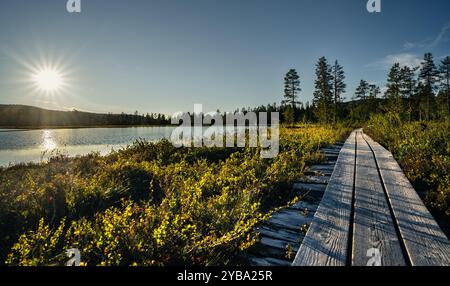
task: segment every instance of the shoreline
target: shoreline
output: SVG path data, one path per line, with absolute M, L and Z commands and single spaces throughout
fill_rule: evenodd
M 43 126 L 35 127 L 31 126 L 19 127 L 7 126 L 9 127 L 0 126 L 0 132 L 26 131 L 41 130 L 48 130 L 71 129 L 86 129 L 115 128 L 140 128 L 159 127 L 157 128 L 164 127 L 177 127 L 173 125 L 95 125 L 93 126 Z

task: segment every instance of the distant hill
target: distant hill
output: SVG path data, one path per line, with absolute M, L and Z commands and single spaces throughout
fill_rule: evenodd
M 161 114 L 132 115 L 128 114 L 104 114 L 75 111 L 62 111 L 48 110 L 36 107 L 23 105 L 0 105 L 0 127 L 9 128 L 29 128 L 52 127 L 73 127 L 112 126 L 153 125 L 164 125 L 169 124 L 168 118 Z
M 170 118 L 162 114 L 148 114 L 144 115 L 134 114 L 114 114 L 110 113 L 106 114 L 84 112 L 75 110 L 71 111 L 61 111 L 49 110 L 31 106 L 21 105 L 4 105 L 0 104 L 0 128 L 47 128 L 70 127 L 86 127 L 109 126 L 156 126 L 171 125 Z M 364 109 L 365 101 L 357 100 L 342 103 L 341 108 L 341 118 L 347 118 L 352 110 L 357 113 L 365 113 Z M 261 111 L 278 112 L 283 113 L 279 106 L 274 105 L 272 109 L 268 107 L 264 109 L 249 109 L 249 111 L 259 112 Z M 383 102 L 383 99 L 375 99 L 370 108 L 375 111 Z M 307 110 L 300 111 L 312 113 L 307 118 L 314 120 L 311 107 Z

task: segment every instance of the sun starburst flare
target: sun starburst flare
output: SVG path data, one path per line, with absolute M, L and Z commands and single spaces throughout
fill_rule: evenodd
M 37 89 L 44 92 L 48 93 L 52 93 L 57 92 L 62 88 L 64 84 L 64 80 L 63 76 L 61 72 L 53 68 L 46 68 L 39 70 L 34 74 L 32 76 L 33 81 Z

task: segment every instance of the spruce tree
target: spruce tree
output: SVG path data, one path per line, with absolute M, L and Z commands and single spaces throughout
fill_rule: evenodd
M 429 120 L 431 119 L 431 109 L 434 98 L 434 92 L 435 86 L 437 79 L 438 73 L 436 67 L 434 63 L 433 55 L 430 53 L 426 53 L 424 56 L 424 60 L 422 63 L 419 75 L 419 79 L 422 83 L 421 86 L 422 90 L 420 92 L 423 100 L 421 104 L 425 105 L 424 109 L 426 112 L 426 119 Z
M 321 57 L 318 62 L 316 66 L 316 76 L 314 96 L 314 102 L 315 112 L 316 116 L 320 122 L 325 123 L 329 123 L 333 117 L 331 116 L 333 111 L 332 106 L 332 80 L 331 69 L 329 66 L 325 57 Z
M 407 104 L 407 108 L 408 120 L 410 121 L 412 120 L 413 112 L 415 106 L 414 102 L 415 98 L 415 93 L 417 82 L 415 78 L 415 73 L 417 70 L 417 68 L 411 68 L 407 66 L 404 66 L 401 70 L 400 72 L 401 76 L 401 94 L 402 98 L 406 100 Z
M 332 86 L 333 93 L 334 115 L 334 123 L 338 122 L 337 121 L 337 118 L 340 112 L 340 103 L 342 102 L 343 98 L 342 99 L 342 94 L 346 92 L 346 83 L 344 82 L 345 78 L 345 74 L 342 66 L 338 64 L 340 63 L 336 60 L 332 68 Z
M 387 100 L 387 110 L 395 113 L 401 115 L 403 111 L 403 103 L 401 91 L 402 87 L 402 81 L 401 68 L 399 63 L 395 63 L 391 68 L 388 76 L 387 83 L 387 89 L 385 93 L 385 97 Z

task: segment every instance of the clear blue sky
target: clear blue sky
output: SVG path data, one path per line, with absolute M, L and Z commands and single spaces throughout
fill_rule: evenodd
M 82 14 L 68 14 L 65 9 L 66 0 L 0 0 L 0 103 L 13 103 L 35 105 L 47 108 L 83 110 L 101 112 L 161 112 L 169 114 L 176 111 L 192 110 L 195 103 L 203 103 L 207 111 L 220 109 L 228 112 L 237 108 L 281 101 L 283 85 L 282 78 L 289 68 L 296 68 L 301 76 L 303 90 L 300 100 L 307 101 L 312 99 L 315 63 L 319 57 L 326 56 L 330 62 L 337 58 L 342 64 L 347 74 L 348 91 L 345 97 L 350 98 L 360 78 L 383 86 L 389 64 L 396 60 L 407 65 L 417 63 L 426 51 L 433 52 L 437 59 L 450 54 L 450 0 L 382 0 L 382 14 L 369 14 L 366 10 L 366 0 L 220 0 L 82 0 Z M 66 75 L 70 87 L 59 94 L 48 96 L 31 88 L 26 81 L 30 75 L 29 66 L 38 66 L 44 61 L 59 65 Z

